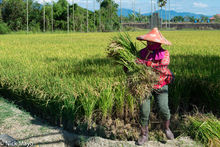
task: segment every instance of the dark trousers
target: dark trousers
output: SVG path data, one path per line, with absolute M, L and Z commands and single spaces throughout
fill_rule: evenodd
M 150 110 L 150 101 L 152 100 L 152 96 L 154 96 L 154 99 L 157 105 L 158 105 L 159 111 L 161 115 L 163 120 L 165 121 L 170 119 L 170 112 L 168 104 L 168 86 L 166 85 L 161 88 L 153 91 L 151 96 L 150 97 L 145 99 L 142 104 L 140 113 L 141 111 L 140 117 L 141 121 L 140 122 L 142 126 L 148 125 Z

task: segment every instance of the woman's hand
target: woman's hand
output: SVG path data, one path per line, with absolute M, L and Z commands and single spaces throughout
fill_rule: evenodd
M 145 64 L 147 66 L 151 67 L 152 63 L 151 61 L 148 61 L 137 58 L 135 61 L 137 64 Z
M 144 64 L 144 61 L 138 58 L 134 61 L 138 64 Z

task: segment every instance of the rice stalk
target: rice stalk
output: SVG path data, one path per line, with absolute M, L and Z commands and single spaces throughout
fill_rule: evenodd
M 113 105 L 113 98 L 112 87 L 108 85 L 107 89 L 106 86 L 104 90 L 103 88 L 101 92 L 100 91 L 99 105 L 99 109 L 101 109 L 103 117 L 102 119 L 105 120 L 109 112 L 109 114 L 111 114 Z
M 126 100 L 128 104 L 129 112 L 130 116 L 133 117 L 134 117 L 134 111 L 135 107 L 134 109 L 135 105 L 135 99 L 133 99 L 133 98 L 130 94 L 126 96 Z
M 142 103 L 143 98 L 148 98 L 153 90 L 153 86 L 157 83 L 158 75 L 154 72 L 152 68 L 145 65 L 135 63 L 138 56 L 137 46 L 136 43 L 132 42 L 130 37 L 126 32 L 124 35 L 120 34 L 116 37 L 114 37 L 112 42 L 110 44 L 107 49 L 108 53 L 108 57 L 112 57 L 116 62 L 117 63 L 127 68 L 128 69 L 127 76 L 127 86 L 130 90 L 131 94 L 136 97 L 140 99 Z
M 201 142 L 207 146 L 220 146 L 220 121 L 212 115 L 207 115 L 207 116 L 199 114 L 198 114 L 194 116 L 188 116 L 189 124 L 186 128 L 187 128 L 187 132 L 190 136 L 196 140 Z
M 124 84 L 120 85 L 115 86 L 114 91 L 115 103 L 114 101 L 116 115 L 119 117 L 123 117 L 124 113 L 124 107 L 125 103 L 124 99 L 125 93 L 125 87 L 123 86 Z

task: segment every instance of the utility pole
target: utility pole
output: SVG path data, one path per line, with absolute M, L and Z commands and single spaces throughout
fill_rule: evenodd
M 87 27 L 87 31 L 86 31 L 88 34 L 88 0 L 87 0 L 86 4 L 87 14 L 86 23 Z
M 167 28 L 167 12 L 166 9 L 167 11 L 166 7 L 167 8 L 165 4 L 165 11 L 166 23 L 166 30 Z
M 175 2 L 174 7 L 174 11 L 176 11 L 176 0 L 174 0 Z M 174 22 L 175 22 L 174 18 L 173 21 Z M 174 17 L 175 17 L 175 16 L 174 15 Z
M 27 25 L 27 35 L 29 31 L 29 26 L 28 13 L 28 0 L 25 1 L 27 2 L 26 5 L 27 9 L 26 7 L 27 13 L 26 12 L 27 16 L 26 14 L 27 19 L 26 17 Z
M 153 4 L 152 0 L 151 1 L 151 30 L 153 27 Z
M 101 1 L 99 2 L 100 6 L 99 19 L 99 29 L 101 33 Z
M 67 31 L 69 34 L 69 3 L 67 1 Z
M 171 20 L 170 13 L 171 13 L 170 10 L 170 0 L 169 1 L 169 30 L 170 28 L 170 18 Z
M 43 32 L 45 32 L 45 0 L 42 2 L 44 3 L 43 14 Z
M 93 2 L 94 12 L 94 32 L 95 30 L 95 0 L 93 0 L 94 4 Z
M 110 27 L 111 25 L 110 30 L 111 32 L 113 27 L 112 24 L 112 1 L 110 1 L 110 14 L 109 12 L 110 16 L 109 14 L 110 20 Z
M 122 1 L 120 0 L 120 23 L 122 23 Z
M 74 10 L 74 0 L 72 0 L 73 10 L 73 32 L 75 32 L 75 23 Z
M 52 4 L 51 13 L 51 29 L 53 33 L 53 0 L 52 0 Z

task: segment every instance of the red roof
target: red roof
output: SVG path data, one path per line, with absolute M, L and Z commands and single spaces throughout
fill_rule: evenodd
M 208 19 L 212 20 L 215 20 L 217 18 L 214 17 L 212 17 Z
M 220 14 L 216 14 L 217 17 L 220 17 Z

